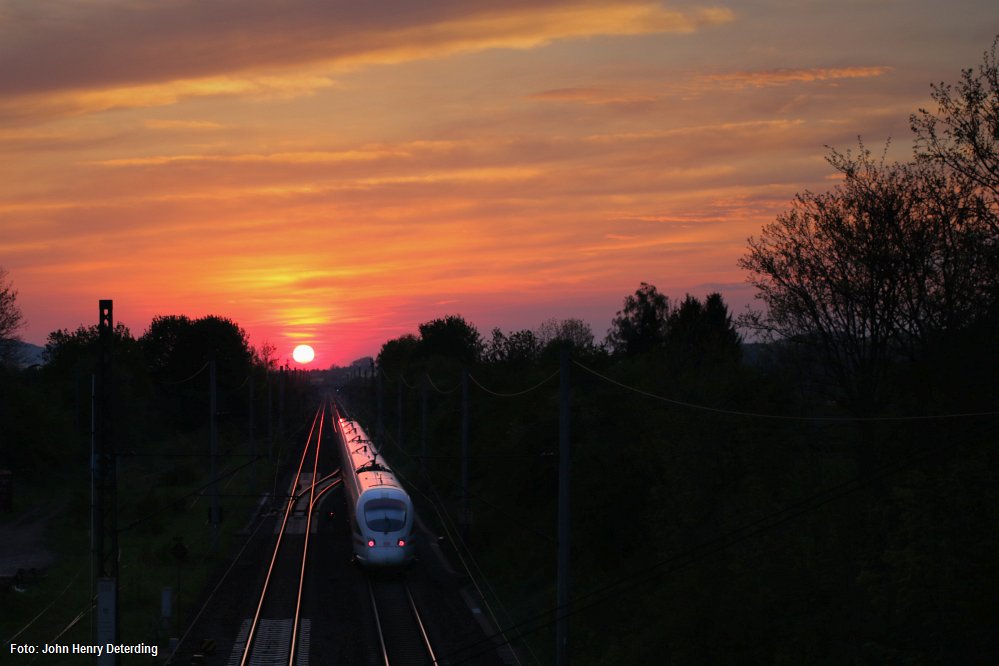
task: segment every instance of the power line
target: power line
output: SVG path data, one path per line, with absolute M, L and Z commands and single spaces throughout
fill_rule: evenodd
M 622 594 L 638 585 L 647 584 L 651 580 L 698 564 L 712 555 L 773 530 L 795 519 L 863 488 L 872 482 L 906 469 L 910 463 L 927 457 L 951 444 L 951 440 L 939 442 L 892 464 L 885 465 L 869 474 L 852 478 L 800 500 L 786 508 L 776 511 L 682 552 L 672 555 L 617 580 L 583 594 L 564 606 L 555 608 L 556 617 L 551 619 L 551 611 L 536 614 L 485 638 L 452 651 L 451 656 L 489 642 L 489 647 L 457 660 L 449 659 L 449 663 L 456 664 L 464 663 L 495 649 L 495 640 L 513 629 L 521 633 L 532 633 L 553 625 L 559 618 L 573 615 L 597 606 L 609 597 Z M 538 625 L 533 623 L 549 617 Z M 591 600 L 580 606 L 585 599 Z
M 207 368 L 208 368 L 211 362 L 206 362 L 201 368 L 185 379 L 178 381 L 164 381 L 160 383 L 167 385 L 178 385 L 184 383 L 193 379 L 199 375 Z
M 461 536 L 454 520 L 449 513 L 432 480 L 428 478 L 430 490 L 439 501 L 435 502 L 414 484 L 410 484 L 413 490 L 417 492 L 426 500 L 437 515 L 441 526 L 448 535 L 455 547 L 455 551 L 472 584 L 478 593 L 495 626 L 499 627 L 500 623 L 466 560 L 466 556 L 478 573 L 483 582 L 489 589 L 495 602 L 499 605 L 500 609 L 506 617 L 512 620 L 512 616 L 507 610 L 472 553 L 471 549 Z M 390 441 L 399 452 L 412 460 L 412 456 L 405 451 L 389 435 L 385 438 Z M 395 473 L 405 482 L 406 478 L 396 466 Z M 530 646 L 525 643 L 536 662 L 540 663 Z M 496 635 L 501 635 L 506 638 L 502 630 Z M 520 663 L 519 659 L 514 652 L 514 658 Z M 464 549 L 466 555 L 463 556 L 460 549 Z
M 171 507 L 175 506 L 190 497 L 197 495 L 218 481 L 233 475 L 248 466 L 263 458 L 263 456 L 255 456 L 254 458 L 225 473 L 219 475 L 217 479 L 212 480 L 198 488 L 174 500 L 153 512 L 135 520 L 123 528 L 117 531 L 121 533 L 131 529 Z
M 449 390 L 445 391 L 436 386 L 429 374 L 425 374 L 426 378 L 432 388 L 436 391 L 441 394 L 448 394 L 452 393 L 456 391 L 460 388 L 460 384 Z
M 636 393 L 667 403 L 686 408 L 734 416 L 797 421 L 858 422 L 891 422 L 918 421 L 999 416 L 999 411 L 993 411 L 928 415 L 900 416 L 859 417 L 841 416 L 808 416 L 771 414 L 736 410 L 731 410 L 682 401 L 651 393 L 615 380 L 573 360 L 574 364 L 593 375 L 609 383 Z
M 484 391 L 492 395 L 499 397 L 515 397 L 524 395 L 540 388 L 554 378 L 559 375 L 559 370 L 557 370 L 540 382 L 529 388 L 518 392 L 510 393 L 503 393 L 494 391 L 481 384 L 473 375 L 469 374 L 471 381 Z

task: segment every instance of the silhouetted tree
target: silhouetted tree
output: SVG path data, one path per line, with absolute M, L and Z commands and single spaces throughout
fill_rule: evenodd
M 164 397 L 159 406 L 191 428 L 200 427 L 206 420 L 204 406 L 207 397 L 208 373 L 204 366 L 213 358 L 215 362 L 219 412 L 241 413 L 245 408 L 242 394 L 236 395 L 236 389 L 244 384 L 251 371 L 252 354 L 244 331 L 232 319 L 216 316 L 208 316 L 194 320 L 182 315 L 154 317 L 149 328 L 139 340 L 153 379 L 157 382 Z
M 995 253 L 980 245 L 986 239 L 985 208 L 981 198 L 927 163 L 904 164 L 876 161 L 862 145 L 858 155 L 832 153 L 827 160 L 844 178 L 831 192 L 798 194 L 789 210 L 764 227 L 761 237 L 749 239 L 749 253 L 739 261 L 767 307 L 765 312 L 750 313 L 740 319 L 740 324 L 777 338 L 802 343 L 814 351 L 839 392 L 839 399 L 857 413 L 868 413 L 880 401 L 889 365 L 898 358 L 916 358 L 928 332 L 961 326 L 985 305 L 997 279 L 989 273 Z
M 466 366 L 479 362 L 484 348 L 484 344 L 477 329 L 459 315 L 450 315 L 420 324 L 419 356 L 426 359 L 437 357 L 450 358 Z
M 259 347 L 252 350 L 254 362 L 265 370 L 269 371 L 275 369 L 277 365 L 276 346 L 268 340 L 264 340 Z
M 737 331 L 727 307 L 719 293 L 708 294 L 704 302 L 688 294 L 678 307 L 668 315 L 667 356 L 674 369 L 683 367 L 698 369 L 706 366 L 738 363 L 741 358 L 741 338 Z
M 7 271 L 0 266 L 0 363 L 7 364 L 13 362 L 16 351 L 16 344 L 19 340 L 17 333 L 23 324 L 23 315 L 16 302 L 17 292 L 7 278 Z
M 635 293 L 626 297 L 623 309 L 616 314 L 612 321 L 612 326 L 605 341 L 613 353 L 633 356 L 644 353 L 663 346 L 666 340 L 670 308 L 668 298 L 659 292 L 654 285 L 643 282 Z
M 582 351 L 591 351 L 595 348 L 593 332 L 589 325 L 581 319 L 571 318 L 559 321 L 554 318 L 548 318 L 540 324 L 537 333 L 537 337 L 542 347 L 546 348 L 553 344 L 559 344 L 565 342 L 569 343 L 574 349 Z
M 140 343 L 152 373 L 164 380 L 179 381 L 196 370 L 203 362 L 196 365 L 180 358 L 189 354 L 185 347 L 190 344 L 188 341 L 191 335 L 192 323 L 191 319 L 183 315 L 170 315 L 168 316 L 157 316 L 153 318 L 148 329 L 140 338 Z
M 43 354 L 46 370 L 58 373 L 66 373 L 70 369 L 78 366 L 85 367 L 88 374 L 93 372 L 97 356 L 97 347 L 99 339 L 99 328 L 96 324 L 88 327 L 80 326 L 72 333 L 67 329 L 61 329 L 51 332 L 48 336 Z M 134 356 L 138 354 L 138 347 L 128 328 L 121 322 L 117 322 L 113 328 L 112 343 L 116 361 L 120 355 Z
M 998 36 L 985 54 L 979 69 L 965 69 L 956 87 L 944 82 L 933 86 L 932 96 L 938 107 L 936 113 L 921 109 L 910 117 L 912 129 L 916 136 L 917 155 L 938 161 L 987 192 L 994 213 L 999 212 L 999 64 L 997 60 Z
M 74 331 L 60 329 L 49 333 L 43 354 L 44 364 L 42 369 L 46 383 L 53 395 L 57 395 L 66 407 L 74 412 L 76 423 L 80 430 L 89 429 L 91 409 L 90 405 L 91 379 L 96 370 L 99 340 L 99 327 L 95 324 L 88 327 L 80 326 Z M 149 391 L 149 378 L 146 363 L 138 343 L 124 324 L 118 321 L 112 330 L 113 387 L 112 392 L 118 424 L 129 423 L 138 427 L 145 413 Z M 129 425 L 115 430 L 117 435 L 124 433 Z
M 220 382 L 223 376 L 239 383 L 249 370 L 252 355 L 245 332 L 234 322 L 228 318 L 211 315 L 193 320 L 183 315 L 154 316 L 149 328 L 139 340 L 153 373 L 164 381 L 179 381 L 195 372 L 211 359 L 215 358 Z
M 494 328 L 492 332 L 492 339 L 486 346 L 484 354 L 485 359 L 490 363 L 524 364 L 536 361 L 540 353 L 542 345 L 540 341 L 533 331 L 525 329 L 505 335 L 499 328 Z
M 233 388 L 244 381 L 250 368 L 252 356 L 246 332 L 231 319 L 215 315 L 209 315 L 193 321 L 191 331 L 192 338 L 196 341 L 201 355 L 206 361 L 215 358 L 219 381 L 224 382 L 227 378 L 231 384 L 226 388 Z
M 398 338 L 390 340 L 384 343 L 377 357 L 377 365 L 384 375 L 394 379 L 407 370 L 418 349 L 419 341 L 415 335 L 407 334 Z

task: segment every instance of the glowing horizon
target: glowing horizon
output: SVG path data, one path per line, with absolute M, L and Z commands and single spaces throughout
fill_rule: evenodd
M 521 0 L 502 7 L 483 2 L 397 2 L 391 16 L 358 4 L 315 1 L 176 4 L 60 0 L 0 6 L 0 233 L 0 265 L 7 269 L 28 324 L 21 337 L 41 345 L 50 331 L 95 323 L 98 299 L 113 298 L 117 318 L 140 336 L 154 315 L 230 317 L 248 332 L 252 344 L 273 343 L 282 362 L 300 342 L 315 347 L 314 368 L 348 364 L 435 317 L 459 313 L 482 331 L 533 328 L 548 317 L 585 319 L 601 339 L 624 298 L 645 280 L 675 299 L 719 290 L 735 312 L 753 300 L 737 262 L 748 238 L 777 215 L 798 191 L 829 187 L 825 145 L 854 148 L 858 134 L 875 150 L 892 136 L 892 155 L 909 155 L 908 114 L 930 105 L 930 82 L 958 80 L 961 68 L 976 66 L 995 35 L 993 8 L 985 2 L 842 5 L 823 1 L 765 0 L 725 4 Z

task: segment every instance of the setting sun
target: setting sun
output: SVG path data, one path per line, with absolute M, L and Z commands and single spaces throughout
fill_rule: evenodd
M 294 360 L 301 364 L 306 364 L 311 362 L 315 356 L 313 348 L 311 346 L 302 344 L 295 347 L 292 354 Z

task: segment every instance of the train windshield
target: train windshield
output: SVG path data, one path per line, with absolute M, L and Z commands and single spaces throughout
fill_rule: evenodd
M 386 533 L 400 530 L 404 528 L 406 521 L 406 506 L 404 502 L 394 499 L 376 499 L 365 503 L 364 514 L 365 521 L 370 530 Z

